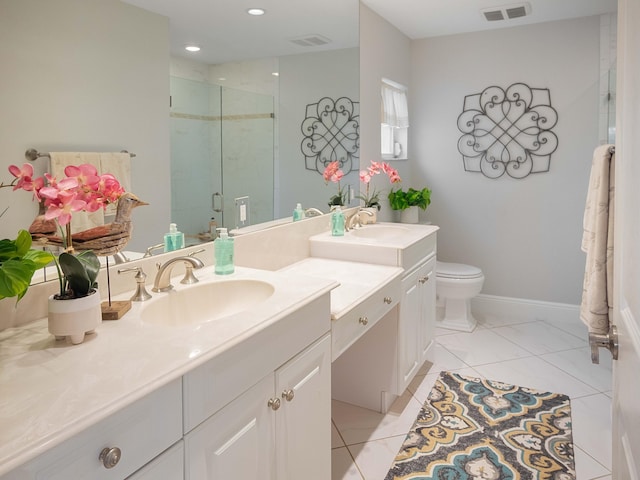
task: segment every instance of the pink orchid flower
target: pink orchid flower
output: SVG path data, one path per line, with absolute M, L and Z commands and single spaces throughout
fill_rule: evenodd
M 65 190 L 59 190 L 56 200 L 49 203 L 47 210 L 45 214 L 45 219 L 49 220 L 56 219 L 60 226 L 66 226 L 71 220 L 73 212 L 85 210 L 86 202 L 82 200 L 77 200 L 77 194 L 73 192 Z
M 99 183 L 100 179 L 96 167 L 90 164 L 82 164 L 78 166 L 70 165 L 64 168 L 65 175 L 70 178 L 76 178 L 79 185 L 88 186 L 92 189 L 95 189 L 95 185 Z
M 13 190 L 23 189 L 27 191 L 33 191 L 33 168 L 31 164 L 25 163 L 21 169 L 15 165 L 10 165 L 8 168 L 10 173 L 17 179 L 17 183 L 14 185 Z
M 323 177 L 327 183 L 330 181 L 335 183 L 340 181 L 344 174 L 339 168 L 339 161 L 333 161 L 328 164 L 323 173 Z
M 372 178 L 372 175 L 369 170 L 361 170 L 359 174 L 360 181 L 366 184 L 368 184 Z

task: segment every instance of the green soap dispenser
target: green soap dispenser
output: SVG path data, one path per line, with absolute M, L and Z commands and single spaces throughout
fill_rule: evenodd
M 293 222 L 301 220 L 305 218 L 305 213 L 303 209 L 302 208 L 301 203 L 297 203 L 296 207 L 293 212 Z
M 185 247 L 184 233 L 178 231 L 176 223 L 170 223 L 169 233 L 165 234 L 164 239 L 164 252 L 168 252 L 180 249 Z
M 214 270 L 215 274 L 224 275 L 234 273 L 234 239 L 228 236 L 227 228 L 222 227 L 217 229 L 219 233 L 214 243 L 215 266 Z
M 340 206 L 338 204 L 333 212 L 331 216 L 331 230 L 332 236 L 344 236 L 345 230 L 345 217 L 342 211 Z

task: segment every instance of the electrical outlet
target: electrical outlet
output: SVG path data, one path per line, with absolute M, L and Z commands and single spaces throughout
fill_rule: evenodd
M 243 227 L 249 225 L 249 196 L 243 196 L 235 199 L 235 208 L 236 228 Z

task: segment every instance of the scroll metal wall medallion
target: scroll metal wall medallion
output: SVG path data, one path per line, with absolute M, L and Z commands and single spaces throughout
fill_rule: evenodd
M 354 168 L 358 168 L 359 148 L 359 102 L 355 102 L 346 97 L 339 98 L 335 101 L 328 97 L 324 97 L 317 103 L 306 105 L 306 117 L 302 123 L 301 128 L 304 137 L 300 147 L 305 157 L 305 168 L 311 170 L 315 170 L 321 173 L 330 162 L 337 161 L 344 174 L 351 172 Z
M 502 176 L 505 172 L 513 178 L 520 179 L 532 173 L 549 172 L 551 156 L 556 150 L 558 145 L 558 137 L 550 130 L 556 125 L 558 118 L 557 112 L 551 107 L 550 94 L 548 89 L 531 88 L 524 83 L 515 83 L 505 90 L 496 86 L 487 87 L 482 93 L 465 96 L 463 111 L 457 122 L 459 130 L 463 133 L 458 142 L 458 151 L 462 154 L 465 171 L 480 172 L 492 179 Z

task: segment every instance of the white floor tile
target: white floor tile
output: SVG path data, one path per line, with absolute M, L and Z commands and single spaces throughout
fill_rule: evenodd
M 545 322 L 577 337 L 586 341 L 587 343 L 588 339 L 588 330 L 586 326 L 578 317 L 575 321 L 567 322 L 569 321 L 560 321 L 552 322 L 554 321 L 545 320 Z
M 611 470 L 612 462 L 612 431 L 611 408 L 611 399 L 602 393 L 572 400 L 572 423 L 574 444 L 607 468 Z
M 576 479 L 581 480 L 590 480 L 602 477 L 611 473 L 610 471 L 578 447 L 576 446 L 574 441 L 574 452 L 576 472 Z
M 549 362 L 597 390 L 603 392 L 612 390 L 612 360 L 611 355 L 607 352 L 601 351 L 600 360 L 600 364 L 592 364 L 590 354 L 590 347 L 581 348 L 543 355 L 540 357 Z
M 390 468 L 405 439 L 405 435 L 392 437 L 349 446 L 348 448 L 354 457 L 357 465 L 363 475 L 365 480 L 380 480 L 384 479 Z
M 479 313 L 473 312 L 474 316 L 478 322 L 479 325 L 485 328 L 491 328 L 509 325 L 524 323 L 531 321 L 529 318 L 514 316 L 516 315 L 500 315 L 485 313 Z
M 332 450 L 332 480 L 363 480 L 363 478 L 359 471 L 346 447 L 343 447 Z
M 331 440 L 332 448 L 344 447 L 345 445 L 336 428 L 332 420 L 331 433 Z
M 449 351 L 439 343 L 438 339 L 433 347 L 433 364 L 429 370 L 429 373 L 431 373 L 449 370 L 454 370 L 467 367 L 469 366 Z
M 540 321 L 495 328 L 492 331 L 497 333 L 530 352 L 536 355 L 540 355 L 554 352 L 582 347 L 588 345 L 585 341 L 545 322 Z
M 332 417 L 336 426 L 347 446 L 358 443 L 400 435 L 406 435 L 412 426 L 422 406 L 413 396 L 408 389 L 404 394 L 395 401 L 388 412 L 383 414 L 335 400 L 332 403 Z
M 469 366 L 473 366 L 498 362 L 511 359 L 531 356 L 532 354 L 501 336 L 488 329 L 477 329 L 471 333 L 460 333 L 438 337 L 438 342 L 450 352 L 467 364 Z
M 556 367 L 537 357 L 530 357 L 523 359 L 519 359 L 473 367 L 479 374 L 487 379 L 505 382 L 538 390 L 564 394 L 574 398 L 595 394 L 596 390 Z

